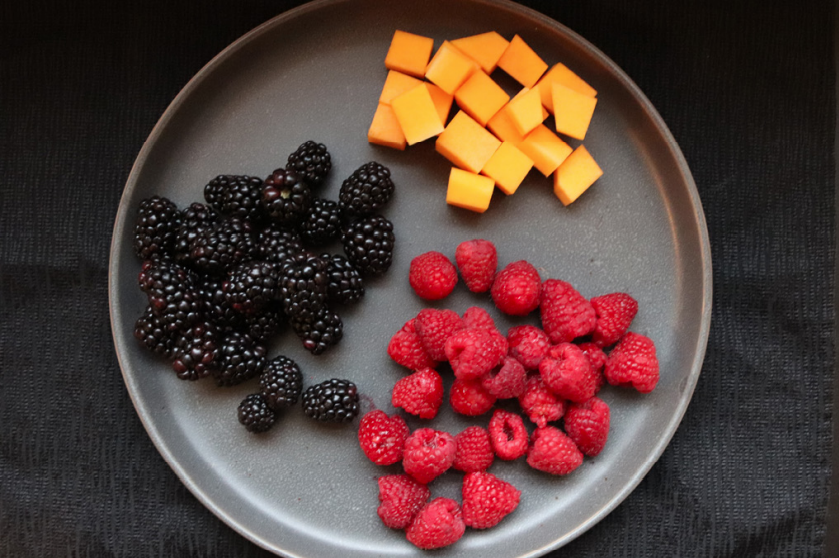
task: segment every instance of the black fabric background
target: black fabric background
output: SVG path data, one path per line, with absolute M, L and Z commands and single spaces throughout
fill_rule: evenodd
M 629 498 L 600 524 L 554 556 L 817 556 L 823 549 L 830 471 L 834 312 L 834 123 L 833 6 L 829 1 L 733 3 L 710 0 L 596 0 L 559 2 L 531 0 L 524 2 L 578 31 L 616 61 L 651 99 L 679 142 L 694 174 L 708 219 L 714 266 L 714 317 L 704 370 L 684 421 L 658 464 Z M 196 71 L 237 37 L 298 2 L 214 0 L 198 2 L 92 0 L 84 2 L 8 2 L 0 4 L 0 556 L 263 556 L 268 554 L 233 532 L 193 498 L 155 450 L 133 409 L 120 374 L 110 335 L 106 281 L 111 230 L 123 186 L 142 143 L 169 102 Z

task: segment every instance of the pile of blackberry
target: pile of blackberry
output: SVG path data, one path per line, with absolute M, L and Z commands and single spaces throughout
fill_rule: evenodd
M 219 386 L 233 386 L 259 377 L 260 392 L 248 396 L 239 406 L 239 421 L 251 432 L 263 432 L 273 425 L 280 411 L 301 399 L 303 379 L 298 365 L 283 355 L 269 360 L 266 346 L 290 328 L 304 348 L 318 356 L 339 342 L 343 335 L 343 323 L 335 307 L 358 301 L 364 294 L 364 281 L 384 274 L 391 265 L 394 245 L 393 224 L 379 213 L 395 192 L 389 169 L 373 161 L 361 166 L 342 182 L 337 202 L 318 195 L 333 165 L 325 145 L 308 140 L 289 156 L 287 164 L 263 179 L 244 175 L 219 175 L 204 187 L 204 203 L 195 202 L 182 210 L 165 197 L 157 196 L 141 201 L 134 231 L 134 252 L 144 261 L 138 283 L 150 302 L 136 323 L 134 334 L 145 348 L 169 360 L 179 379 L 197 380 L 211 376 Z M 333 379 L 310 387 L 304 400 L 305 414 L 319 421 L 348 422 L 358 414 L 357 386 L 346 380 Z M 324 251 L 331 245 L 343 247 L 343 254 Z

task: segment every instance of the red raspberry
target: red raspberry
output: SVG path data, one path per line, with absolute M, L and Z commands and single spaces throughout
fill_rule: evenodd
M 592 298 L 590 302 L 595 311 L 596 321 L 592 336 L 592 342 L 601 347 L 608 347 L 618 342 L 627 331 L 638 310 L 638 303 L 630 295 L 623 293 L 614 293 Z
M 463 242 L 456 249 L 455 258 L 462 277 L 468 289 L 473 292 L 480 293 L 489 290 L 494 279 L 497 266 L 497 254 L 495 246 L 487 240 L 477 239 Z
M 543 328 L 552 343 L 556 344 L 566 342 L 570 342 L 576 338 L 590 333 L 594 330 L 596 319 L 595 311 L 589 302 L 567 282 L 553 279 L 548 279 L 542 286 L 540 300 L 541 307 L 540 311 Z
M 482 385 L 487 392 L 499 399 L 506 399 L 518 397 L 524 392 L 527 377 L 527 373 L 524 367 L 515 358 L 508 356 L 502 361 L 502 365 L 482 378 Z
M 448 258 L 440 252 L 430 251 L 416 257 L 411 261 L 409 275 L 409 283 L 419 297 L 429 300 L 438 300 L 446 297 L 452 292 L 457 282 L 457 270 Z
M 568 436 L 585 455 L 594 457 L 601 452 L 607 441 L 610 419 L 610 410 L 607 404 L 597 397 L 593 397 L 582 403 L 575 403 L 570 405 L 564 417 L 565 430 Z
M 425 419 L 433 419 L 436 415 L 443 399 L 444 392 L 442 378 L 435 370 L 429 368 L 418 371 L 397 381 L 392 392 L 392 403 L 394 407 L 402 408 L 407 412 Z
M 607 359 L 604 371 L 607 381 L 612 385 L 631 386 L 643 393 L 649 393 L 655 388 L 659 379 L 659 366 L 653 341 L 646 336 L 632 332 L 628 332 L 610 353 Z
M 489 432 L 480 426 L 469 426 L 455 437 L 456 445 L 456 455 L 453 467 L 458 470 L 469 473 L 479 471 L 484 471 L 494 462 L 494 454 Z
M 579 347 L 570 343 L 563 343 L 552 348 L 547 356 L 539 366 L 539 372 L 547 388 L 559 397 L 575 402 L 582 402 L 594 396 L 597 385 L 597 376 L 593 371 L 589 360 Z
M 433 500 L 422 508 L 406 531 L 407 540 L 421 549 L 434 549 L 443 547 L 454 543 L 462 537 L 465 531 L 465 525 L 462 518 L 462 512 L 456 501 L 448 498 L 438 497 Z
M 537 427 L 532 436 L 532 444 L 528 451 L 527 462 L 531 467 L 541 471 L 556 475 L 568 474 L 577 468 L 583 462 L 583 455 L 571 439 L 556 427 Z
M 456 332 L 445 342 L 445 353 L 456 378 L 468 380 L 479 378 L 485 375 L 502 361 L 507 351 L 506 339 L 486 329 L 466 328 Z
M 526 369 L 531 370 L 538 369 L 539 364 L 542 360 L 549 349 L 551 345 L 546 333 L 537 327 L 530 325 L 524 325 L 511 328 L 508 332 L 507 338 L 509 346 L 510 354 L 518 360 Z
M 389 356 L 396 362 L 413 370 L 419 370 L 425 368 L 434 368 L 438 364 L 426 354 L 419 337 L 416 332 L 415 326 L 416 320 L 412 319 L 405 324 L 390 340 L 387 350 Z
M 492 285 L 491 292 L 492 299 L 499 310 L 507 314 L 519 316 L 527 315 L 539 306 L 541 279 L 536 268 L 526 261 L 522 260 L 507 265 L 498 275 Z
M 430 308 L 420 311 L 416 318 L 415 328 L 424 349 L 429 357 L 436 361 L 446 361 L 445 350 L 445 341 L 456 331 L 463 328 L 463 323 L 460 317 L 452 310 L 439 310 Z
M 589 359 L 592 367 L 592 370 L 596 377 L 596 386 L 595 393 L 598 393 L 606 381 L 603 370 L 607 357 L 603 350 L 598 346 L 591 342 L 585 342 L 578 345 L 578 346 Z
M 482 308 L 474 306 L 467 309 L 463 314 L 462 320 L 465 327 L 470 328 L 496 329 L 493 319 L 487 311 Z
M 517 459 L 526 453 L 528 448 L 528 434 L 521 416 L 501 409 L 497 409 L 490 420 L 489 429 L 492 444 L 496 454 L 501 460 L 513 460 Z
M 426 485 L 419 483 L 409 476 L 404 474 L 396 474 L 383 476 L 378 478 L 380 504 L 377 511 L 378 515 L 386 526 L 395 529 L 403 529 L 409 526 L 430 496 L 430 490 Z
M 480 380 L 464 380 L 456 378 L 452 386 L 450 394 L 450 404 L 453 410 L 458 413 L 469 416 L 477 416 L 485 413 L 491 409 L 497 399 L 486 391 L 483 387 Z
M 552 422 L 561 418 L 565 411 L 565 402 L 552 393 L 545 385 L 540 375 L 528 377 L 525 390 L 523 394 L 519 396 L 519 403 L 523 411 L 533 423 L 540 427 L 544 427 L 548 422 Z
M 405 472 L 421 483 L 426 484 L 450 468 L 454 461 L 456 454 L 456 445 L 454 437 L 448 433 L 434 430 L 430 428 L 422 428 L 413 432 L 406 440 L 403 452 L 403 465 Z
M 468 526 L 478 529 L 485 529 L 495 526 L 506 516 L 516 509 L 520 500 L 521 492 L 509 483 L 499 479 L 495 475 L 485 472 L 473 472 L 465 474 L 462 489 L 462 514 L 464 523 Z
M 391 465 L 401 460 L 405 440 L 409 434 L 409 429 L 404 420 L 400 416 L 396 415 L 389 417 L 381 409 L 365 414 L 360 422 L 358 436 L 360 446 L 367 457 L 377 465 Z

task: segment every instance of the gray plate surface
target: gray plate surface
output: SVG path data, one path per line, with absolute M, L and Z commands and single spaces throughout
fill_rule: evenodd
M 114 228 L 109 281 L 113 334 L 124 378 L 139 415 L 159 451 L 197 498 L 239 533 L 278 554 L 313 557 L 420 556 L 400 532 L 385 529 L 376 515 L 378 475 L 400 471 L 398 466 L 380 468 L 367 461 L 357 446 L 355 424 L 335 427 L 313 424 L 294 408 L 266 436 L 249 435 L 236 421 L 237 404 L 256 384 L 220 389 L 208 382 L 180 382 L 165 363 L 142 351 L 132 336 L 133 324 L 146 304 L 135 280 L 140 267 L 131 247 L 133 220 L 139 200 L 158 193 L 183 206 L 202 199 L 203 184 L 221 173 L 267 175 L 307 138 L 328 144 L 335 164 L 323 195 L 335 199 L 342 179 L 370 159 L 391 167 L 398 193 L 383 213 L 395 223 L 397 247 L 393 265 L 386 277 L 370 282 L 363 303 L 342 311 L 346 336 L 340 345 L 321 357 L 309 356 L 290 333 L 271 346 L 270 355 L 285 354 L 301 363 L 307 385 L 333 377 L 350 378 L 360 386 L 366 404 L 391 412 L 390 389 L 406 373 L 386 357 L 387 340 L 426 304 L 413 295 L 406 278 L 410 259 L 427 250 L 439 250 L 452 257 L 459 241 L 484 237 L 497 243 L 501 265 L 523 258 L 533 262 L 544 276 L 567 280 L 588 297 L 620 290 L 634 295 L 641 308 L 631 328 L 656 340 L 662 380 L 650 396 L 608 387 L 601 394 L 612 408 L 612 426 L 606 450 L 566 477 L 552 477 L 530 469 L 523 461 L 494 463 L 491 471 L 523 491 L 521 506 L 498 526 L 486 531 L 469 530 L 462 540 L 435 556 L 537 556 L 566 543 L 604 517 L 630 493 L 660 456 L 680 422 L 700 373 L 710 322 L 711 263 L 704 217 L 690 172 L 672 136 L 650 103 L 620 69 L 581 37 L 542 15 L 505 1 L 415 1 L 319 1 L 281 15 L 241 38 L 204 67 L 170 105 L 144 145 L 126 185 Z M 552 194 L 550 182 L 534 170 L 514 197 L 496 193 L 489 211 L 481 216 L 444 204 L 449 165 L 428 142 L 400 152 L 367 144 L 366 133 L 386 72 L 382 63 L 395 28 L 444 40 L 495 30 L 510 39 L 517 32 L 550 64 L 562 61 L 598 89 L 598 106 L 585 143 L 606 174 L 573 205 L 565 209 Z M 461 311 L 476 303 L 490 310 L 502 330 L 523 321 L 500 316 L 486 296 L 469 293 L 461 284 L 450 298 L 433 305 Z M 487 425 L 488 417 L 458 417 L 445 406 L 431 426 L 456 433 L 471 424 Z M 450 472 L 432 484 L 432 495 L 459 498 L 460 473 Z M 499 70 L 493 75 L 511 91 L 514 84 Z M 412 429 L 423 423 L 409 418 Z

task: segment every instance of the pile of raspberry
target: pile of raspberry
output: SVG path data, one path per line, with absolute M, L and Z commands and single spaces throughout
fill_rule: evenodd
M 440 252 L 428 252 L 413 259 L 410 269 L 410 285 L 421 298 L 439 300 L 451 294 L 460 276 L 471 292 L 489 292 L 496 307 L 505 314 L 524 317 L 539 309 L 542 327 L 518 324 L 503 336 L 486 310 L 473 306 L 460 315 L 451 310 L 428 308 L 409 321 L 391 338 L 387 351 L 392 360 L 414 372 L 396 382 L 392 392 L 392 405 L 420 418 L 433 420 L 445 398 L 440 363 L 447 363 L 455 377 L 447 400 L 455 412 L 474 417 L 492 412 L 488 427 L 470 426 L 455 436 L 426 426 L 411 432 L 401 416 L 374 409 L 361 419 L 358 442 L 366 456 L 379 466 L 402 462 L 404 473 L 379 477 L 379 516 L 387 527 L 406 530 L 407 539 L 422 550 L 448 546 L 463 537 L 466 527 L 485 529 L 494 526 L 517 508 L 522 492 L 488 471 L 495 458 L 508 461 L 524 458 L 529 467 L 554 475 L 568 475 L 582 464 L 584 456 L 595 457 L 603 450 L 608 437 L 611 409 L 597 394 L 606 383 L 650 393 L 658 383 L 659 369 L 654 343 L 647 336 L 628 331 L 639 304 L 627 293 L 613 293 L 586 299 L 569 283 L 556 279 L 543 280 L 535 267 L 526 261 L 514 261 L 497 273 L 497 248 L 488 240 L 471 240 L 458 245 L 455 256 L 457 267 Z M 464 472 L 461 503 L 442 497 L 431 499 L 430 482 L 451 468 Z M 498 400 L 517 400 L 520 413 L 494 407 Z

